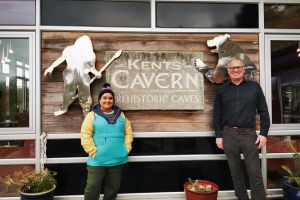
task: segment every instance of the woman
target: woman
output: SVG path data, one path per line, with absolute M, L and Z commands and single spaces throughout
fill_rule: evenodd
M 95 200 L 99 198 L 103 181 L 105 182 L 104 192 L 104 196 L 103 200 L 115 200 L 118 192 L 121 180 L 123 166 L 128 160 L 128 153 L 130 152 L 133 139 L 132 134 L 132 129 L 130 123 L 120 108 L 114 105 L 115 101 L 114 94 L 109 84 L 105 83 L 102 90 L 99 93 L 98 100 L 99 104 L 96 105 L 91 112 L 87 114 L 82 124 L 81 131 L 81 144 L 89 156 L 87 163 L 87 170 L 88 172 L 87 183 L 84 194 L 84 200 Z

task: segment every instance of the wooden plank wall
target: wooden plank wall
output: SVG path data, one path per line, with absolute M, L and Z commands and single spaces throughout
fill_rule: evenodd
M 103 33 L 79 32 L 42 32 L 42 73 L 55 60 L 60 56 L 64 48 L 73 44 L 77 38 L 83 35 L 87 35 L 91 38 L 96 56 L 96 66 L 98 70 L 106 63 L 104 57 L 106 51 L 115 51 L 121 49 L 127 51 L 187 51 L 204 52 L 204 62 L 210 65 L 215 66 L 217 62 L 217 55 L 210 52 L 211 49 L 207 47 L 206 41 L 220 34 L 166 33 L 111 33 L 107 32 Z M 204 85 L 204 101 L 205 109 L 201 111 L 124 111 L 131 122 L 134 132 L 177 131 L 212 131 L 212 117 L 214 97 L 217 86 L 205 80 Z M 42 131 L 50 133 L 79 133 L 82 121 L 83 121 L 82 110 L 77 100 L 69 108 L 68 112 L 60 116 L 54 116 L 53 113 L 62 104 L 63 96 L 63 82 L 62 71 L 66 68 L 66 63 L 63 63 L 53 71 L 52 76 L 42 77 L 41 95 L 42 111 Z M 259 67 L 259 46 L 257 34 L 231 34 L 231 39 L 237 42 L 254 63 Z M 93 102 L 96 104 L 98 92 L 106 78 L 104 77 L 91 83 L 91 91 L 93 98 Z

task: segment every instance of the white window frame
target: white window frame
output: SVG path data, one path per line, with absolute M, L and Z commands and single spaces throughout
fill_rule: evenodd
M 266 75 L 265 73 L 266 87 L 266 98 L 268 103 L 270 116 L 271 122 L 271 130 L 284 130 L 285 132 L 289 131 L 297 131 L 299 134 L 300 124 L 300 123 L 282 124 L 273 124 L 272 119 L 272 96 L 271 75 L 271 41 L 297 41 L 297 39 L 300 43 L 300 35 L 283 34 L 279 35 L 270 34 L 266 34 L 265 37 L 265 66 L 264 64 L 265 68 Z M 289 134 L 291 133 L 286 133 Z
M 9 32 L 1 31 L 0 34 L 0 38 L 13 38 L 15 39 L 22 38 L 28 39 L 29 45 L 29 67 L 30 65 L 29 72 L 29 85 L 30 83 L 29 92 L 29 126 L 27 127 L 7 127 L 9 128 L 0 127 L 0 137 L 1 135 L 12 134 L 34 134 L 35 132 L 36 107 L 36 101 L 35 97 L 36 89 L 36 67 L 34 57 L 35 59 L 35 33 L 33 32 Z

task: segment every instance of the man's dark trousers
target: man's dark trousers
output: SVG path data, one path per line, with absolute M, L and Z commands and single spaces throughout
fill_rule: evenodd
M 235 194 L 239 200 L 249 200 L 245 184 L 245 180 L 242 169 L 242 163 L 241 159 L 240 154 L 244 154 L 245 163 L 250 183 L 251 194 L 252 200 L 266 200 L 266 196 L 262 178 L 259 156 L 258 147 L 255 143 L 257 138 L 255 130 L 247 130 L 247 131 L 235 129 L 229 129 L 223 128 L 223 145 L 225 153 L 227 157 L 235 190 Z

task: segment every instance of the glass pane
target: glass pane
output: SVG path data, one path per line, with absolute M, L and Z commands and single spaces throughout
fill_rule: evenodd
M 42 19 L 41 20 L 43 25 L 51 25 L 74 26 L 90 26 L 113 27 L 150 27 L 151 22 L 150 9 L 150 2 L 120 1 L 93 1 L 79 0 L 75 1 L 71 0 L 41 0 Z
M 18 165 L 10 166 L 2 165 L 4 166 L 0 166 L 0 177 L 4 177 L 8 175 L 12 175 L 17 171 L 27 169 L 35 169 L 35 166 L 33 165 Z M 0 182 L 0 198 L 2 197 L 19 196 L 18 188 L 14 185 L 8 185 Z
M 220 188 L 220 190 L 232 190 L 233 188 L 232 182 L 227 161 L 180 161 L 178 162 L 164 162 L 130 163 L 126 166 L 122 181 L 122 185 L 121 190 L 122 193 L 132 193 L 155 192 L 179 192 L 183 191 L 183 185 L 189 178 L 193 179 L 208 180 L 216 183 Z
M 1 0 L 0 3 L 0 24 L 3 25 L 35 25 L 35 0 Z
M 203 28 L 258 28 L 258 4 L 252 4 L 214 3 L 216 4 L 208 3 L 167 3 L 163 2 L 156 4 L 157 12 L 157 27 L 180 28 L 190 28 L 194 27 Z
M 268 159 L 267 162 L 267 186 L 269 189 L 276 188 L 282 188 L 282 182 L 284 175 L 287 175 L 285 171 L 283 170 L 281 166 L 283 165 L 287 165 L 292 169 L 293 169 L 294 163 L 293 164 L 293 159 Z
M 28 79 L 29 79 L 29 70 L 25 70 L 25 78 Z
M 299 47 L 299 41 L 288 41 L 271 41 L 271 74 L 272 78 L 271 82 L 272 88 L 272 122 L 276 124 L 299 123 L 300 123 L 300 58 L 297 51 Z
M 293 152 L 290 148 L 288 144 L 288 143 L 292 143 L 296 150 L 300 152 L 300 136 L 268 136 L 267 151 L 269 153 L 286 153 L 290 152 L 291 153 Z
M 54 171 L 57 173 L 56 178 L 57 182 L 57 186 L 55 190 L 55 195 L 81 195 L 84 193 L 84 189 L 86 185 L 87 173 L 86 166 L 85 162 L 81 164 L 56 164 L 46 165 L 45 167 L 52 171 Z
M 208 138 L 200 137 L 202 138 L 135 138 L 132 145 L 133 146 L 130 156 L 149 155 L 173 155 L 196 154 L 224 154 L 224 152 L 218 149 L 215 144 L 215 138 L 208 137 Z M 51 158 L 52 157 L 86 157 L 87 155 L 84 151 L 80 143 L 80 139 L 74 139 L 70 140 L 47 140 L 47 156 Z M 61 149 L 66 149 L 62 152 Z
M 120 193 L 132 193 L 155 192 L 183 192 L 183 185 L 189 178 L 196 179 L 204 179 L 212 181 L 219 185 L 221 190 L 232 190 L 233 188 L 227 161 L 184 161 L 180 162 L 163 162 L 127 163 L 125 166 L 121 186 Z M 57 172 L 58 187 L 55 192 L 56 195 L 60 195 L 83 194 L 86 183 L 86 164 L 52 164 L 47 166 L 47 168 Z
M 290 29 L 299 29 L 300 27 L 300 22 L 299 24 L 300 18 L 300 4 L 267 4 L 264 6 L 264 10 L 265 28 L 269 28 Z
M 28 86 L 29 78 L 24 76 L 23 72 L 26 68 L 17 64 L 17 61 L 24 63 L 29 64 L 29 39 L 19 38 L 0 38 L 0 61 L 1 59 L 0 68 L 0 103 L 1 101 L 0 110 L 0 127 L 29 127 L 29 88 Z
M 193 154 L 224 154 L 224 152 L 218 149 L 215 144 L 215 138 L 210 137 L 206 138 L 203 137 L 199 138 L 135 138 L 133 142 L 133 147 L 130 155 L 134 156 L 137 155 L 172 155 Z
M 268 188 L 282 188 L 282 180 L 285 175 L 287 175 L 285 171 L 283 170 L 281 166 L 283 165 L 287 165 L 288 166 L 292 169 L 294 169 L 294 160 L 289 158 L 282 158 L 278 159 L 269 159 L 267 162 L 267 173 L 268 179 L 267 184 L 268 182 Z M 268 136 L 267 151 L 269 153 L 286 153 L 288 152 L 293 153 L 293 151 L 289 148 L 288 143 L 292 143 L 295 148 L 299 153 L 300 149 L 300 136 Z
M 47 157 L 51 158 L 60 157 L 87 157 L 88 155 L 88 154 L 84 152 L 83 148 L 80 143 L 80 139 L 74 139 L 70 140 L 47 140 Z M 64 149 L 64 151 L 61 151 L 61 149 Z
M 22 77 L 23 75 L 23 69 L 18 67 L 17 68 L 17 76 L 18 76 Z
M 9 158 L 34 158 L 35 156 L 35 141 L 31 140 L 24 140 L 26 141 L 20 140 L 1 140 L 0 143 L 0 158 L 6 159 Z

